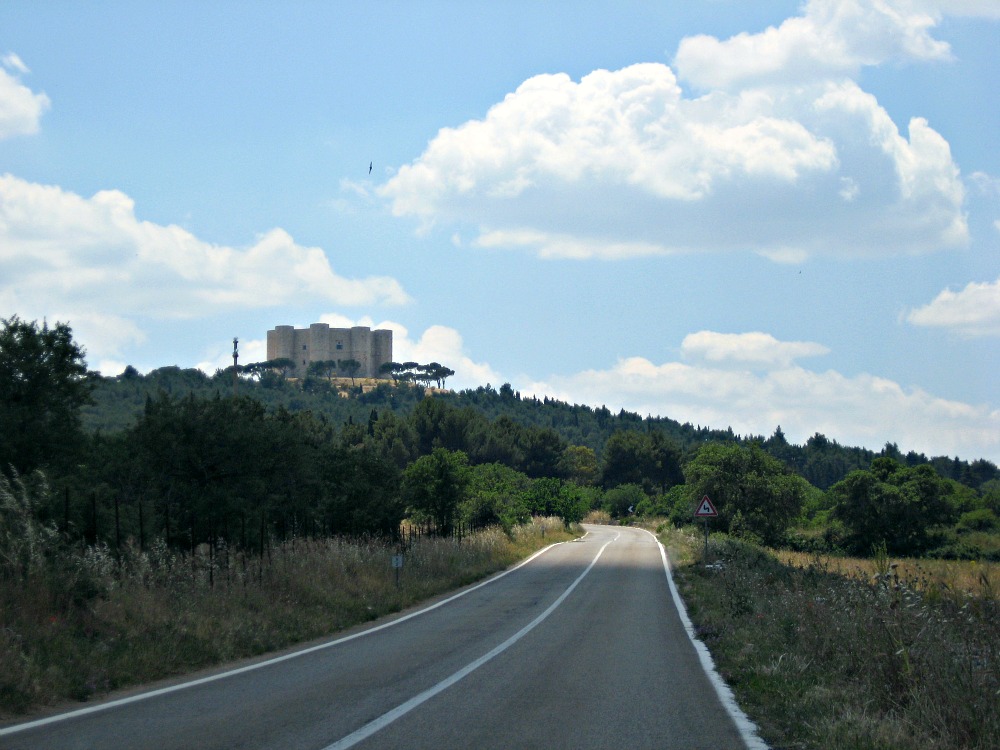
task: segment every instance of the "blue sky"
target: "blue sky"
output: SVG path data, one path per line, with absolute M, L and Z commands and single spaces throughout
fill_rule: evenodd
M 265 333 L 277 324 L 358 324 L 393 328 L 396 360 L 439 361 L 455 369 L 454 388 L 510 382 L 519 391 L 769 436 L 778 425 L 796 443 L 819 431 L 840 443 L 1000 460 L 1000 148 L 1000 0 L 862 0 L 538 3 L 520 2 L 7 2 L 0 4 L 0 316 L 68 321 L 87 350 L 89 366 L 111 376 L 130 364 L 143 371 L 170 364 L 213 370 L 228 363 L 233 335 L 241 339 L 242 362 L 264 359 Z

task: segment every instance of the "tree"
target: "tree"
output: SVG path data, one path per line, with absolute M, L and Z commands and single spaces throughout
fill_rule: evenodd
M 500 463 L 488 463 L 471 467 L 469 474 L 469 483 L 467 496 L 461 507 L 461 514 L 464 521 L 479 526 L 494 524 L 500 524 L 507 530 L 518 524 L 524 523 L 531 517 L 526 495 L 532 483 L 526 475 Z
M 404 369 L 402 364 L 395 362 L 388 362 L 381 364 L 378 370 L 379 375 L 384 376 L 388 376 L 393 380 L 394 384 L 399 384 L 400 376 Z
M 623 484 L 642 484 L 653 471 L 653 462 L 647 435 L 633 430 L 617 430 L 609 437 L 604 446 L 601 477 L 603 488 L 608 489 Z
M 431 454 L 419 458 L 405 469 L 403 479 L 403 497 L 412 516 L 433 521 L 439 534 L 443 536 L 451 535 L 457 508 L 465 498 L 468 481 L 468 460 L 464 453 L 436 447 Z
M 264 387 L 275 387 L 284 383 L 288 374 L 295 370 L 295 362 L 288 358 L 279 358 L 260 362 L 248 363 L 240 368 L 240 373 L 254 380 L 259 380 Z
M 187 545 L 220 537 L 243 538 L 245 526 L 261 529 L 274 526 L 283 534 L 315 512 L 323 488 L 320 473 L 322 448 L 331 443 L 330 429 L 306 412 L 293 414 L 281 409 L 270 415 L 262 403 L 245 397 L 200 399 L 192 395 L 176 400 L 162 394 L 156 399 L 148 399 L 143 415 L 126 434 L 130 459 L 141 466 L 145 493 L 154 501 L 157 516 L 156 527 L 163 529 L 167 543 Z
M 383 536 L 396 536 L 405 511 L 400 494 L 400 474 L 395 465 L 381 455 L 375 445 L 365 445 L 337 448 L 328 456 L 324 472 L 325 476 L 323 510 L 325 523 L 333 531 L 354 536 L 366 534 L 377 534 Z
M 706 494 L 712 501 L 719 513 L 719 520 L 727 531 L 754 537 L 766 544 L 778 544 L 787 528 L 800 513 L 808 485 L 802 478 L 791 473 L 776 459 L 769 455 L 756 443 L 746 447 L 733 443 L 712 443 L 702 447 L 684 469 L 687 488 L 687 499 L 691 507 Z
M 664 493 L 672 487 L 684 483 L 684 478 L 680 460 L 681 454 L 680 450 L 675 443 L 659 431 L 654 431 L 648 434 L 652 463 L 650 479 L 660 492 Z
M 23 476 L 43 466 L 66 463 L 82 445 L 83 436 L 80 417 L 81 407 L 90 402 L 94 381 L 86 367 L 84 350 L 73 341 L 72 332 L 68 324 L 58 323 L 53 327 L 24 321 L 15 316 L 4 320 L 0 332 L 0 471 L 7 471 L 12 467 Z
M 654 488 L 662 492 L 683 481 L 683 474 L 680 464 L 680 449 L 660 431 L 647 433 L 630 430 L 619 430 L 612 434 L 605 445 L 602 472 L 602 484 L 606 489 L 622 484 L 641 484 L 647 493 L 653 492 Z
M 445 379 L 455 374 L 454 370 L 443 366 L 436 362 L 432 362 L 422 367 L 425 376 L 428 381 L 435 381 L 439 388 L 443 388 Z
M 309 363 L 307 370 L 308 376 L 327 379 L 332 377 L 337 368 L 337 360 L 318 360 Z
M 565 449 L 561 458 L 561 473 L 569 479 L 583 486 L 589 486 L 593 484 L 598 472 L 598 465 L 595 451 L 589 447 L 578 445 L 569 445 Z
M 856 470 L 830 488 L 834 500 L 833 515 L 848 528 L 847 544 L 854 553 L 869 554 L 873 546 L 884 542 L 888 551 L 894 554 L 918 554 L 931 544 L 934 527 L 954 521 L 958 511 L 948 502 L 952 489 L 948 481 L 941 478 L 928 463 L 907 468 L 892 457 L 880 457 L 873 461 L 869 470 Z
M 621 484 L 605 492 L 603 498 L 603 508 L 613 518 L 624 518 L 635 512 L 649 498 L 639 484 Z
M 553 428 L 527 428 L 521 434 L 521 447 L 524 459 L 523 468 L 524 473 L 533 478 L 550 477 L 556 477 L 560 475 L 561 463 L 566 444 Z
M 352 383 L 352 387 L 355 383 L 355 377 L 361 369 L 361 364 L 358 360 L 352 359 L 345 359 L 343 360 L 338 360 L 337 365 L 338 369 L 351 379 Z

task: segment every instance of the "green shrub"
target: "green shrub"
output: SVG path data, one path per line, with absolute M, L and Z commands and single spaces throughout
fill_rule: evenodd
M 964 513 L 960 518 L 957 524 L 957 528 L 959 532 L 972 531 L 983 531 L 987 532 L 996 531 L 1000 531 L 1000 520 L 994 512 L 987 508 L 982 508 Z

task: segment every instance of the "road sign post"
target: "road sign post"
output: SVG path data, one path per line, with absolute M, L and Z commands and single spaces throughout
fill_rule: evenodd
M 395 572 L 395 582 L 397 589 L 400 584 L 400 570 L 403 568 L 404 558 L 402 554 L 395 554 L 392 558 L 392 566 Z
M 717 517 L 718 513 L 712 502 L 707 495 L 705 495 L 694 514 L 695 518 L 701 518 L 704 524 L 705 548 L 704 558 L 707 562 L 708 556 L 708 542 L 709 538 L 708 523 L 708 519 Z

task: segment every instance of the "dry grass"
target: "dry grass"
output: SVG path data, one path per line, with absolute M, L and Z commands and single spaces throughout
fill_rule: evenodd
M 909 750 L 993 750 L 1000 735 L 1000 607 L 994 594 L 992 569 L 913 560 L 907 568 L 882 554 L 869 561 L 844 561 L 811 556 L 788 556 L 722 537 L 712 537 L 709 564 L 701 559 L 700 542 L 690 551 L 694 562 L 677 567 L 675 576 L 700 638 L 709 648 L 723 677 L 733 688 L 741 705 L 773 748 L 793 748 Z M 683 535 L 671 534 L 664 543 L 683 543 Z
M 888 561 L 889 569 L 885 571 L 876 570 L 876 560 L 870 559 L 811 554 L 782 550 L 768 550 L 780 563 L 797 568 L 820 567 L 830 572 L 859 581 L 868 582 L 876 575 L 883 575 L 888 572 L 897 584 L 905 583 L 908 587 L 931 596 L 950 595 L 969 595 L 994 599 L 1000 596 L 1000 566 L 994 563 L 963 560 L 954 560 L 894 558 Z

